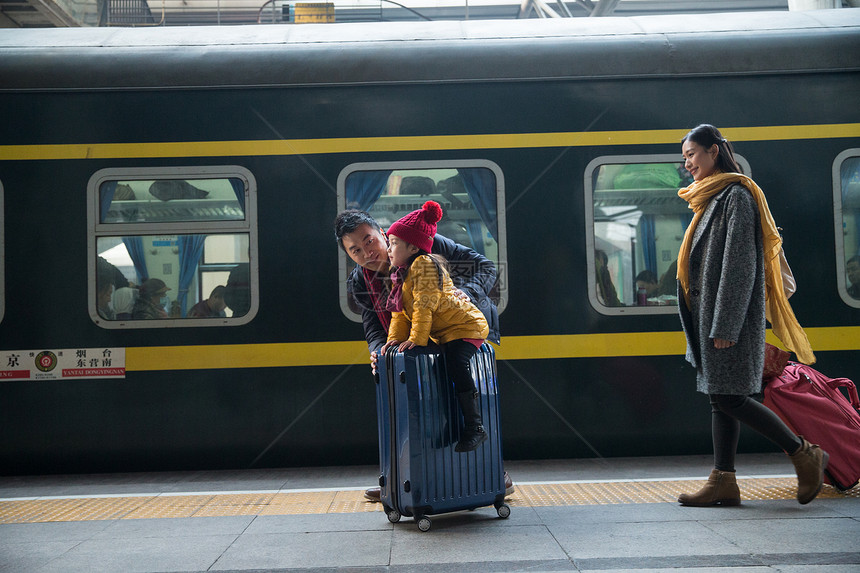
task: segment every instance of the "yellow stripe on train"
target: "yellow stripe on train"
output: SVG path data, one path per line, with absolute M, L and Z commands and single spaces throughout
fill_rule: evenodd
M 232 141 L 68 144 L 26 145 L 0 145 L 0 160 L 50 160 L 250 156 L 280 156 L 361 152 L 425 151 L 467 149 L 494 149 L 662 144 L 678 144 L 688 130 L 684 129 L 613 131 L 419 136 Z M 722 133 L 733 141 L 766 141 L 860 137 L 860 123 L 723 128 Z
M 367 345 L 363 340 L 327 342 L 192 346 L 133 347 L 126 349 L 126 371 L 194 370 L 207 369 L 354 365 L 368 365 Z M 504 360 L 683 355 L 685 351 L 684 335 L 679 332 L 640 332 L 636 333 L 617 333 L 504 337 L 501 346 L 497 348 L 497 359 Z M 816 352 L 860 349 L 860 327 L 823 327 L 805 329 Z M 779 341 L 768 331 L 768 341 L 779 346 Z

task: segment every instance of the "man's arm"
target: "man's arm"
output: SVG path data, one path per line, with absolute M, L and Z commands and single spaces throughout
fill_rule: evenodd
M 459 244 L 441 235 L 437 234 L 434 239 L 433 252 L 442 256 L 448 261 L 450 267 L 452 281 L 456 287 L 463 291 L 474 301 L 488 296 L 497 280 L 497 271 L 493 262 L 484 256 L 469 248 Z

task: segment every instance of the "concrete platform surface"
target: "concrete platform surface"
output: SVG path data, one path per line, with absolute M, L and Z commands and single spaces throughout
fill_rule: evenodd
M 501 520 L 493 507 L 432 517 L 432 530 L 421 533 L 410 517 L 390 524 L 379 504 L 363 500 L 363 490 L 376 482 L 376 467 L 299 468 L 233 471 L 0 477 L 0 572 L 44 573 L 107 572 L 175 573 L 208 571 L 350 573 L 561 571 L 653 573 L 860 573 L 860 486 L 843 493 L 827 485 L 815 501 L 802 507 L 794 499 L 793 467 L 782 454 L 739 455 L 737 468 L 743 503 L 739 507 L 691 508 L 677 505 L 677 493 L 699 489 L 711 468 L 709 456 L 506 462 L 517 489 L 508 499 L 512 515 Z

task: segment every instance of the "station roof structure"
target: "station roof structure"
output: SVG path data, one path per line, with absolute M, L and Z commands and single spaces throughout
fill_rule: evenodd
M 294 0 L 0 0 L 0 28 L 20 28 L 98 26 L 178 26 L 264 24 L 297 25 L 303 22 L 333 21 L 333 23 L 375 21 L 502 19 L 622 16 L 749 11 L 784 11 L 789 9 L 789 0 L 332 0 L 328 2 L 321 0 L 298 1 Z

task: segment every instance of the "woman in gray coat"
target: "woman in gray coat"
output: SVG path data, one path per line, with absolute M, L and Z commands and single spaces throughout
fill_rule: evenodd
M 784 338 L 807 341 L 780 291 L 773 290 L 774 277 L 779 277 L 779 262 L 764 264 L 777 231 L 763 194 L 752 180 L 742 175 L 729 142 L 712 125 L 700 125 L 686 135 L 681 144 L 686 167 L 695 182 L 678 194 L 689 202 L 695 214 L 682 243 L 678 261 L 679 309 L 687 343 L 686 359 L 697 369 L 697 390 L 709 396 L 712 410 L 712 431 L 715 467 L 703 489 L 693 494 L 680 494 L 679 503 L 691 506 L 740 505 L 740 493 L 736 482 L 734 462 L 742 422 L 767 437 L 790 455 L 798 473 L 798 502 L 809 503 L 820 491 L 828 456 L 826 452 L 796 435 L 770 410 L 748 396 L 761 391 L 767 314 L 773 324 L 792 331 Z M 807 342 L 804 348 L 793 348 L 801 358 L 813 356 Z M 784 307 L 775 306 L 778 293 Z M 787 306 L 790 316 L 779 316 Z

